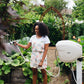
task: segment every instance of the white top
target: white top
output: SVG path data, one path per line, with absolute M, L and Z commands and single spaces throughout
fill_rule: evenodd
M 36 35 L 33 35 L 30 39 L 29 43 L 30 41 L 32 44 L 32 51 L 44 51 L 44 45 L 50 43 L 50 41 L 48 37 L 48 36 L 43 37 L 43 35 L 41 38 L 37 38 Z M 41 44 L 42 47 L 40 47 Z

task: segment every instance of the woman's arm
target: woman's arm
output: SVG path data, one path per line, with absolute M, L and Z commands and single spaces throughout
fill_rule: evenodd
M 30 41 L 27 45 L 23 45 L 15 42 L 14 44 L 26 49 L 28 49 L 31 45 Z
M 40 61 L 39 66 L 43 66 L 42 65 L 47 53 L 49 44 L 45 44 L 43 56 L 41 62 Z

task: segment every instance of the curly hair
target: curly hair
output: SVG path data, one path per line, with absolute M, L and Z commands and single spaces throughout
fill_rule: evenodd
M 49 34 L 49 31 L 47 25 L 41 22 L 36 22 L 33 27 L 33 31 L 35 34 L 35 26 L 38 25 L 39 29 L 39 31 L 40 35 L 45 37 L 45 36 Z

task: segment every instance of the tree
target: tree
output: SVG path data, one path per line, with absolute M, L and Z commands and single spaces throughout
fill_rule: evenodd
M 66 4 L 69 3 L 63 0 L 45 0 L 45 5 L 47 8 L 51 6 L 52 6 L 59 10 L 60 11 L 64 8 L 66 8 Z
M 76 6 L 75 6 L 73 10 L 73 15 L 72 13 L 73 17 L 74 17 L 80 20 L 84 20 L 84 0 L 76 0 L 75 3 Z

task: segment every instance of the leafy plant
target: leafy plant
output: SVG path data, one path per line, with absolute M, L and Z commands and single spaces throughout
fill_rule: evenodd
M 66 79 L 64 82 L 64 84 L 68 84 L 69 83 L 69 79 Z
M 76 0 L 74 1 L 76 6 L 74 6 L 74 9 L 72 14 L 73 16 L 74 17 L 80 20 L 84 20 L 84 0 Z
M 57 57 L 57 62 L 55 59 L 55 62 L 54 62 L 58 68 L 58 64 L 59 62 L 60 69 L 60 73 L 63 74 L 63 73 L 68 74 L 71 69 L 73 68 L 75 71 L 76 65 L 76 61 L 74 61 L 71 63 L 67 63 L 61 62 L 58 56 Z
M 0 80 L 0 84 L 4 84 L 4 81 L 2 80 Z
M 4 74 L 5 75 L 9 74 L 12 70 L 14 68 L 20 68 L 18 67 L 22 68 L 23 75 L 28 79 L 25 81 L 25 84 L 30 84 L 32 81 L 32 74 L 33 76 L 32 70 L 30 66 L 30 62 L 26 62 L 25 60 L 26 59 L 30 60 L 31 54 L 31 48 L 26 50 L 22 49 L 21 50 L 22 54 L 24 55 L 25 59 L 20 55 L 20 53 L 15 53 L 15 52 L 11 54 L 13 55 L 9 55 L 7 52 L 3 51 L 3 55 L 7 56 L 9 59 L 8 61 L 4 60 L 1 60 L 0 58 L 0 76 L 1 78 Z M 24 38 L 22 39 L 20 39 L 19 42 L 20 43 L 25 45 L 25 43 L 26 45 L 29 40 L 29 38 Z M 38 74 L 38 81 L 42 82 L 43 81 L 41 72 L 39 69 Z M 47 76 L 48 74 L 48 83 L 50 81 L 50 77 L 48 73 Z M 49 68 L 46 69 L 49 70 Z M 24 41 L 22 40 L 24 39 Z

